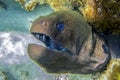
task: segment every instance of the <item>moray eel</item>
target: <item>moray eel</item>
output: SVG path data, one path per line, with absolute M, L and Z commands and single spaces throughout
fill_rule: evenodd
M 29 44 L 28 47 L 28 54 L 30 58 L 46 70 L 47 72 L 52 73 L 68 73 L 66 72 L 73 73 L 81 73 L 85 74 L 89 73 L 93 73 L 95 72 L 104 70 L 106 66 L 110 59 L 110 53 L 106 43 L 105 42 L 103 38 L 99 37 L 99 35 L 95 34 L 91 28 L 86 22 L 82 15 L 76 12 L 68 10 L 59 10 L 61 11 L 54 12 L 50 14 L 45 16 L 41 16 L 34 21 L 30 30 L 31 34 L 37 39 L 45 45 L 31 44 Z

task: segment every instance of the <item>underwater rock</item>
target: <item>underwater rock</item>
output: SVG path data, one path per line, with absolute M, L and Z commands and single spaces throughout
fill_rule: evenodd
M 8 78 L 4 71 L 1 71 L 0 69 L 0 80 L 8 80 Z
M 86 1 L 83 9 L 82 10 L 83 15 L 84 15 L 88 22 L 90 22 L 91 25 L 99 32 L 101 32 L 105 34 L 119 34 L 120 32 L 120 22 L 119 24 L 120 20 L 120 6 L 119 8 L 120 4 L 120 1 L 116 0 L 84 0 Z
M 0 80 L 8 80 L 8 78 L 4 71 L 1 71 L 0 69 Z
M 65 9 L 69 9 L 77 11 L 83 14 L 87 21 L 99 32 L 101 32 L 107 34 L 116 34 L 120 33 L 120 7 L 119 8 L 120 4 L 120 1 L 116 0 L 74 0 L 68 1 L 70 0 L 65 0 L 64 2 L 61 0 L 57 1 L 59 0 L 55 0 L 53 1 L 47 0 L 50 2 L 48 2 L 51 7 L 56 10 L 60 10 L 61 8 L 61 10 L 67 8 Z M 69 5 L 69 7 L 66 7 L 66 5 Z
M 46 0 L 16 0 L 14 1 L 19 2 L 20 5 L 21 3 L 22 8 L 23 8 L 28 11 L 31 11 L 35 9 L 33 8 L 35 8 L 37 4 L 45 4 L 46 2 Z
M 47 0 L 47 2 L 51 7 L 52 8 L 56 11 L 61 10 L 73 9 L 72 8 L 71 2 L 72 0 L 71 1 L 67 0 Z
M 23 8 L 28 11 L 30 11 L 34 10 L 34 9 L 38 3 L 39 4 L 42 5 L 40 4 L 44 5 L 42 4 L 48 4 L 55 10 L 67 9 L 71 9 L 72 8 L 71 3 L 70 1 L 66 0 L 62 1 L 64 0 L 26 0 L 28 1 L 24 0 L 15 0 L 15 1 L 20 3 Z M 66 4 L 66 2 L 67 2 L 67 3 Z
M 30 1 L 22 0 L 15 0 L 15 1 L 20 3 L 22 7 L 23 8 L 27 10 L 27 11 L 31 11 L 34 10 L 35 7 L 38 2 L 35 0 L 28 0 Z
M 91 28 L 80 14 L 74 11 L 66 10 L 61 10 L 63 11 L 59 11 L 51 13 L 50 15 L 42 16 L 36 19 L 33 23 L 30 31 L 35 37 L 38 40 L 44 44 L 44 46 L 37 44 L 29 44 L 28 49 L 28 53 L 31 59 L 38 63 L 41 66 L 47 70 L 48 72 L 53 73 L 69 72 L 72 73 L 92 73 L 103 70 L 109 61 L 110 57 L 109 48 L 108 50 L 104 49 L 108 47 L 107 46 L 102 38 L 99 38 L 91 29 Z
M 14 33 L 0 32 L 0 62 L 10 64 L 15 64 L 15 63 L 17 64 L 25 62 L 27 59 L 26 53 L 28 52 L 26 52 L 28 44 L 32 42 L 36 43 L 36 42 L 38 43 L 36 39 L 33 40 L 34 37 L 32 35 L 24 33 L 16 33 L 18 32 Z
M 21 80 L 29 80 L 28 76 L 29 78 L 29 72 L 25 71 L 21 71 Z
M 6 9 L 7 11 L 7 4 L 1 1 L 0 2 L 0 7 Z
M 35 44 L 37 43 L 38 45 L 39 41 L 30 34 L 22 32 L 0 32 L 0 80 L 55 80 L 54 77 L 54 75 L 51 75 L 47 74 L 44 72 L 38 67 L 31 62 L 27 54 L 27 47 L 29 43 L 33 43 Z M 47 79 L 48 78 L 50 79 Z
M 52 9 L 53 8 L 55 11 L 62 10 L 72 10 L 82 13 L 86 19 L 93 27 L 94 28 L 99 32 L 101 32 L 105 34 L 116 34 L 120 33 L 120 10 L 119 5 L 120 7 L 120 1 L 116 0 L 31 0 L 27 1 L 21 0 L 15 0 L 21 3 L 22 5 L 24 2 L 24 8 L 29 11 L 34 10 L 35 7 L 37 3 L 42 4 L 46 4 L 46 3 L 50 5 Z
M 119 8 L 120 4 L 120 1 L 116 0 L 70 0 L 72 1 L 66 0 L 58 0 L 60 1 L 56 0 L 48 0 L 48 4 L 55 10 L 59 10 L 61 9 L 61 10 L 65 9 L 69 9 L 77 11 L 83 14 L 87 21 L 99 32 L 101 32 L 107 34 L 116 34 L 120 33 L 120 7 Z M 70 7 L 66 7 L 67 4 Z
M 107 67 L 107 70 L 104 71 L 102 75 L 101 75 L 99 80 L 120 80 L 120 59 L 115 59 L 111 60 Z
M 55 79 L 58 80 L 69 80 L 68 75 L 64 74 L 62 75 L 56 75 Z
M 24 5 L 26 6 L 24 6 L 27 11 L 31 11 L 34 10 L 35 7 L 37 3 L 35 0 L 33 0 L 29 1 L 29 2 Z

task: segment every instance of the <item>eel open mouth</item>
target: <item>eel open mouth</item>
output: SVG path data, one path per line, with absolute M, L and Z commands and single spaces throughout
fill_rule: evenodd
M 33 32 L 31 33 L 34 37 L 35 35 L 35 39 L 36 38 L 42 42 L 43 42 L 44 45 L 48 48 L 52 50 L 59 51 L 66 52 L 70 55 L 73 55 L 71 51 L 66 48 L 62 45 L 56 41 L 52 39 L 52 38 L 47 35 L 42 33 Z
M 38 43 L 33 43 L 28 45 L 28 54 L 33 61 L 34 61 L 46 70 L 47 72 L 52 73 L 84 73 L 89 74 L 87 73 L 92 73 L 104 70 L 110 59 L 109 47 L 108 49 L 106 44 L 105 46 L 106 43 L 103 38 L 96 34 L 94 32 L 84 18 L 80 14 L 70 10 L 62 10 L 60 11 L 54 12 L 50 14 L 45 16 L 41 16 L 35 20 L 32 24 L 30 31 L 31 34 L 37 39 Z M 43 42 L 41 43 L 45 45 L 39 45 L 39 42 Z

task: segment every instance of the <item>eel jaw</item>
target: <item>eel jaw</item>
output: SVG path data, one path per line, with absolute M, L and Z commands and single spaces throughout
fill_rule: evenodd
M 55 51 L 59 51 L 68 53 L 68 55 L 73 55 L 72 51 L 70 51 L 70 50 L 66 48 L 62 45 L 56 41 L 52 39 L 52 38 L 47 35 L 42 33 L 32 32 L 31 34 L 36 38 L 42 42 L 43 42 L 44 45 L 48 48 Z

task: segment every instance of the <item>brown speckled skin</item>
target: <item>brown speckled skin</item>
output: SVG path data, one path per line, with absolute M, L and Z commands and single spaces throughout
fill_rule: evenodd
M 101 46 L 104 42 L 98 38 L 97 43 L 100 43 L 95 45 L 99 48 L 95 48 L 95 52 L 94 50 L 93 53 L 90 57 L 90 51 L 92 47 L 91 38 L 91 29 L 82 16 L 78 13 L 73 11 L 68 10 L 64 11 L 64 10 L 62 11 L 58 11 L 51 14 L 50 15 L 42 16 L 35 20 L 32 25 L 30 32 L 34 32 L 43 33 L 49 36 L 61 44 L 66 48 L 70 50 L 74 54 L 72 55 L 68 55 L 68 53 L 60 51 L 56 51 L 46 48 L 46 47 L 35 44 L 29 44 L 28 49 L 28 53 L 31 59 L 47 70 L 47 72 L 54 73 L 62 73 L 66 72 L 75 73 L 92 73 L 98 71 L 100 71 L 104 69 L 106 65 L 109 60 L 109 54 L 105 54 Z M 56 24 L 59 22 L 63 22 L 65 27 L 64 26 L 64 30 L 60 32 L 58 30 L 57 32 Z

